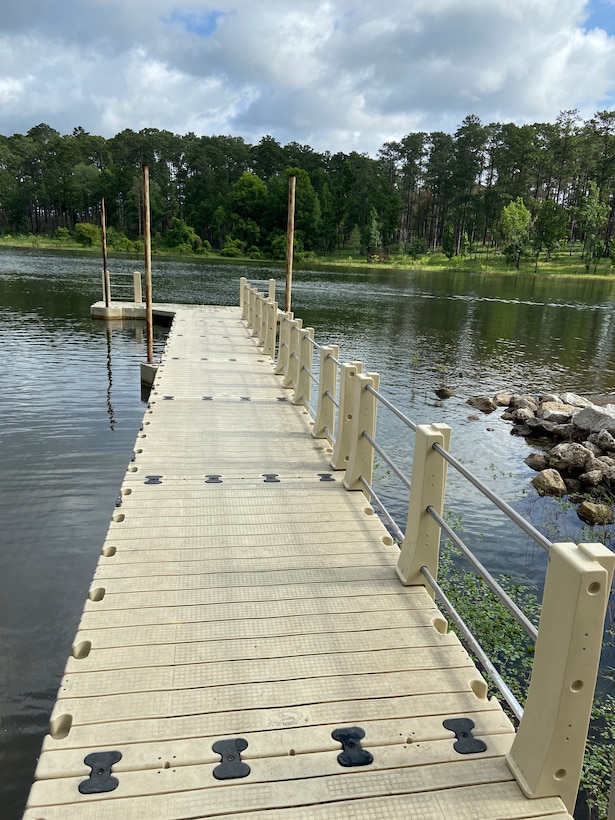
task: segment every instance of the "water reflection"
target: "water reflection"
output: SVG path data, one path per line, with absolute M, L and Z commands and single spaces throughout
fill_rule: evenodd
M 0 654 L 2 661 L 0 764 L 4 819 L 20 817 L 53 701 L 144 409 L 138 367 L 146 351 L 141 322 L 92 322 L 88 306 L 100 298 L 100 262 L 92 257 L 48 255 L 34 251 L 15 253 L 0 250 L 0 376 L 3 388 L 0 433 L 0 519 L 4 528 L 0 558 Z M 339 343 L 342 360 L 358 359 L 381 374 L 381 390 L 417 422 L 443 421 L 452 425 L 454 454 L 485 482 L 535 521 L 560 527 L 572 541 L 580 531 L 573 511 L 555 523 L 556 510 L 527 491 L 531 474 L 524 462 L 529 446 L 509 434 L 509 426 L 494 415 L 473 420 L 467 396 L 499 390 L 603 392 L 615 391 L 615 341 L 613 337 L 613 282 L 553 281 L 539 277 L 361 270 L 296 270 L 292 309 L 316 330 L 316 341 Z M 448 504 L 463 521 L 463 535 L 492 572 L 510 571 L 516 579 L 540 583 L 546 558 L 528 539 L 512 534 L 507 518 L 485 517 L 483 499 L 451 475 Z M 283 268 L 265 265 L 245 266 L 154 259 L 154 298 L 168 302 L 237 304 L 240 275 L 265 284 L 271 275 L 283 281 Z M 383 410 L 378 418 L 379 436 L 391 444 L 401 465 L 410 465 L 413 436 Z M 405 493 L 385 470 L 378 469 L 376 486 L 403 527 L 407 512 Z M 443 403 L 434 394 L 444 375 L 457 395 Z M 131 273 L 135 260 L 111 260 L 115 271 Z M 165 331 L 156 330 L 155 357 L 159 357 Z

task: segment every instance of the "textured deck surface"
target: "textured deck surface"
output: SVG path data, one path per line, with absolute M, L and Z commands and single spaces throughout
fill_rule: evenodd
M 293 404 L 240 318 L 239 308 L 179 308 L 121 492 L 122 503 L 113 516 L 51 720 L 25 815 L 26 820 L 123 820 L 222 817 L 283 818 L 441 818 L 569 818 L 558 798 L 526 800 L 503 760 L 513 738 L 512 726 L 497 704 L 482 697 L 482 679 L 455 636 L 442 632 L 442 617 L 423 588 L 403 588 L 393 571 L 399 552 L 362 493 L 348 493 L 328 464 L 327 443 L 310 437 L 310 416 Z M 331 736 L 333 730 L 358 726 L 366 733 L 360 745 L 374 756 L 371 764 L 348 767 L 337 762 L 343 746 Z M 240 757 L 251 769 L 243 778 L 218 779 L 221 755 L 211 748 L 217 741 L 237 738 L 248 742 Z M 442 722 L 453 717 L 470 717 L 487 751 L 462 755 L 454 750 L 455 736 Z M 80 791 L 106 782 L 104 757 L 85 763 L 85 756 L 112 751 L 122 754 L 111 770 L 118 787 L 91 795 Z

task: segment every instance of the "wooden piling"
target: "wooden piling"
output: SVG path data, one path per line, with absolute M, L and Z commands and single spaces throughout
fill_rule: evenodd
M 285 310 L 288 313 L 291 309 L 292 273 L 293 265 L 294 227 L 295 205 L 296 176 L 292 175 L 289 179 L 288 210 L 287 235 L 286 268 Z
M 147 359 L 147 363 L 152 364 L 154 360 L 153 353 L 153 324 L 152 291 L 151 250 L 150 202 L 149 193 L 149 169 L 147 165 L 143 165 L 142 169 L 143 173 L 144 239 L 145 288 L 146 304 Z
M 103 265 L 103 292 L 105 307 L 109 309 L 111 297 L 110 278 L 107 261 L 107 246 L 106 223 L 105 198 L 101 198 L 101 231 L 102 243 Z

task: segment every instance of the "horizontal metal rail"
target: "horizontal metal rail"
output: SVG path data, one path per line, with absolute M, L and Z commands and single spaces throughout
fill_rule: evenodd
M 331 391 L 326 390 L 324 394 L 326 397 L 330 399 L 335 406 L 339 409 L 339 401 L 329 392 Z
M 403 473 L 397 466 L 388 456 L 386 453 L 366 431 L 362 431 L 362 435 L 370 444 L 373 448 L 381 457 L 405 486 L 409 491 L 411 487 L 410 482 Z
M 548 552 L 552 546 L 552 542 L 543 535 L 502 499 L 493 492 L 484 484 L 470 472 L 446 450 L 436 443 L 432 447 L 438 453 L 456 470 L 491 501 L 499 509 L 505 514 L 524 532 L 528 535 L 540 546 Z
M 429 506 L 425 509 L 437 523 L 447 536 L 463 554 L 463 555 L 484 580 L 495 595 L 499 598 L 506 608 L 515 618 L 529 637 L 535 642 L 539 632 L 518 606 L 499 584 L 459 537 L 433 507 Z
M 387 520 L 393 531 L 396 538 L 401 542 L 404 538 L 404 534 L 388 511 L 382 500 L 378 496 L 371 485 L 367 481 L 364 476 L 360 476 L 359 480 L 368 493 L 372 501 L 374 501 Z
M 413 431 L 416 431 L 417 426 L 415 422 L 414 422 L 399 410 L 384 396 L 377 390 L 370 385 L 367 385 L 365 389 L 376 397 L 385 406 L 405 424 Z
M 472 650 L 487 673 L 492 679 L 506 701 L 516 718 L 520 721 L 523 715 L 523 708 L 486 654 L 482 647 L 463 620 L 451 602 L 426 567 L 421 567 L 421 571 L 448 613 L 451 619 L 462 635 L 467 644 Z

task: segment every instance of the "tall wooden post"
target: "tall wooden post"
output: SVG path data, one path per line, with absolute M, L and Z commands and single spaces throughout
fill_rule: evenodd
M 153 355 L 153 325 L 152 292 L 151 249 L 150 202 L 149 191 L 149 169 L 147 165 L 143 165 L 142 169 L 143 173 L 144 238 L 145 289 L 146 305 L 147 361 L 148 364 L 152 364 L 154 360 Z
M 296 176 L 290 176 L 289 181 L 288 208 L 287 237 L 286 266 L 285 312 L 289 312 L 291 308 L 292 273 L 293 265 L 294 229 L 295 205 Z
M 110 278 L 107 261 L 107 245 L 106 222 L 105 200 L 103 196 L 101 200 L 101 229 L 102 243 L 103 265 L 103 293 L 106 308 L 109 308 L 111 297 Z

